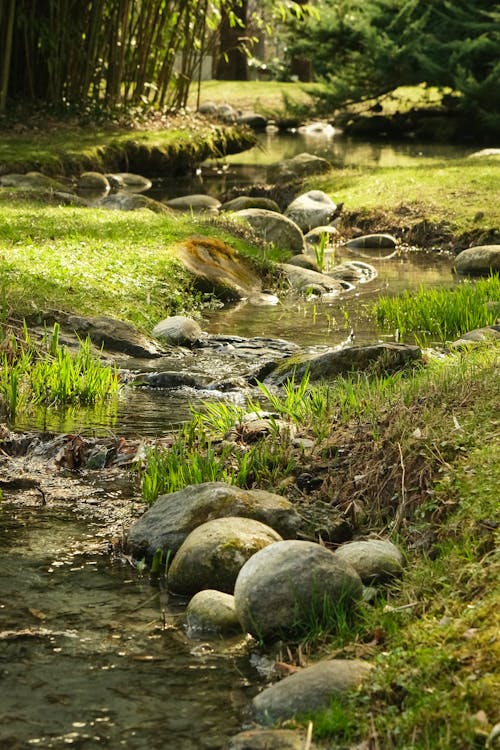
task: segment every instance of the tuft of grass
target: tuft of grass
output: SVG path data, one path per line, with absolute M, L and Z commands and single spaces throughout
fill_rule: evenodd
M 485 279 L 475 280 L 465 280 L 452 290 L 438 289 L 429 290 L 422 288 L 416 293 L 405 292 L 395 297 L 382 296 L 372 308 L 378 324 L 388 330 L 397 329 L 402 337 L 409 332 L 437 336 L 443 342 L 473 329 L 495 324 L 500 314 L 500 276 L 496 274 Z

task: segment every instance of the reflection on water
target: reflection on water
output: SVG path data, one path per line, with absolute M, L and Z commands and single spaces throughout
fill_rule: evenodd
M 180 750 L 223 747 L 228 737 L 240 730 L 243 706 L 247 703 L 248 668 L 247 645 L 242 639 L 201 644 L 187 639 L 179 625 L 180 606 L 149 585 L 147 578 L 138 577 L 136 571 L 119 561 L 111 565 L 108 557 L 91 550 L 99 527 L 76 520 L 74 516 L 51 515 L 48 510 L 32 512 L 11 509 L 9 521 L 5 517 L 0 527 L 2 574 L 0 581 L 0 666 L 2 681 L 0 747 L 12 750 L 30 748 L 61 748 L 70 745 L 87 750 L 99 746 L 137 750 L 174 746 Z

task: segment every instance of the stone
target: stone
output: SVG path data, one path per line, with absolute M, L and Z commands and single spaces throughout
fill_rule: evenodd
M 316 273 L 320 273 L 320 269 L 317 263 L 314 259 L 307 255 L 303 254 L 298 254 L 289 259 L 288 265 L 292 265 L 296 266 L 316 272 Z
M 323 225 L 314 228 L 305 234 L 305 240 L 307 245 L 310 246 L 319 245 L 322 241 L 323 236 L 326 235 L 326 241 L 328 245 L 340 237 L 339 232 L 335 226 L 329 225 Z
M 285 180 L 291 180 L 308 176 L 327 172 L 332 169 L 331 163 L 325 159 L 305 152 L 288 159 L 271 165 L 268 169 L 267 177 L 269 182 L 279 182 Z
M 165 205 L 176 210 L 182 211 L 205 212 L 217 212 L 221 204 L 219 200 L 208 195 L 202 194 L 190 194 L 171 199 L 165 201 Z
M 0 176 L 0 185 L 4 187 L 12 187 L 29 189 L 44 190 L 49 189 L 61 191 L 67 193 L 69 188 L 61 182 L 38 172 L 29 172 L 25 174 L 10 173 Z
M 282 496 L 262 490 L 246 490 L 221 482 L 208 482 L 189 486 L 177 492 L 159 496 L 153 505 L 138 519 L 131 525 L 126 538 L 127 549 L 138 559 L 145 557 L 150 560 L 158 548 L 175 553 L 192 530 L 209 520 L 229 516 L 241 516 L 258 520 L 274 529 L 284 538 L 292 538 L 296 536 L 301 523 L 300 517 L 292 504 Z
M 500 325 L 492 325 L 472 330 L 463 334 L 451 344 L 454 347 L 466 346 L 479 342 L 491 340 L 500 340 Z
M 287 217 L 274 211 L 255 208 L 251 208 L 243 210 L 235 211 L 234 216 L 246 221 L 263 240 L 274 245 L 278 249 L 295 253 L 304 253 L 306 247 L 304 237 L 300 227 Z
M 361 541 L 353 541 L 343 544 L 334 551 L 336 558 L 350 565 L 356 570 L 363 582 L 368 585 L 377 582 L 400 576 L 403 570 L 404 560 L 402 553 L 390 540 L 376 539 L 370 539 Z
M 335 267 L 328 271 L 328 275 L 336 279 L 341 279 L 354 282 L 365 283 L 374 279 L 378 276 L 377 271 L 372 265 L 359 261 L 348 261 L 337 265 Z
M 319 295 L 327 294 L 332 294 L 339 295 L 344 289 L 341 283 L 337 280 L 332 278 L 328 275 L 299 266 L 288 263 L 283 263 L 278 265 L 284 272 L 289 283 L 293 291 L 300 294 L 307 294 L 311 293 Z
M 333 659 L 323 661 L 301 670 L 266 688 L 253 699 L 252 704 L 258 722 L 269 724 L 290 719 L 297 715 L 316 710 L 326 709 L 334 698 L 357 688 L 367 679 L 372 668 L 370 664 L 362 660 Z
M 187 607 L 185 615 L 187 632 L 190 637 L 213 633 L 224 635 L 241 631 L 241 626 L 235 612 L 234 597 L 230 594 L 212 589 L 205 589 L 194 594 Z
M 237 124 L 245 125 L 255 130 L 264 130 L 268 123 L 267 119 L 262 115 L 258 113 L 252 112 L 244 112 L 237 117 Z
M 285 210 L 285 215 L 297 224 L 303 232 L 307 232 L 316 227 L 323 225 L 332 219 L 336 212 L 337 206 L 325 192 L 318 190 L 312 190 L 299 196 L 293 200 Z
M 139 385 L 155 388 L 171 389 L 186 388 L 201 388 L 202 384 L 189 374 L 176 371 L 162 371 L 160 372 L 152 372 L 140 373 L 134 376 L 129 382 Z
M 258 208 L 273 211 L 280 214 L 280 209 L 277 203 L 272 199 L 261 196 L 244 196 L 242 195 L 225 202 L 221 205 L 220 210 L 221 212 L 230 211 L 238 211 L 245 210 L 249 208 Z
M 111 186 L 115 189 L 125 189 L 136 192 L 141 192 L 149 189 L 153 186 L 151 180 L 141 175 L 125 172 L 121 172 L 117 173 L 105 174 Z
M 160 202 L 140 194 L 123 192 L 121 193 L 109 195 L 101 199 L 98 204 L 99 206 L 107 209 L 127 211 L 147 209 L 158 214 L 171 214 L 172 212 L 169 208 Z
M 353 371 L 360 371 L 365 370 L 376 365 L 385 371 L 395 371 L 421 358 L 421 350 L 415 345 L 398 344 L 389 342 L 369 345 L 353 346 L 347 346 L 340 348 L 332 348 L 319 354 L 313 349 L 308 349 L 284 359 L 277 363 L 273 370 L 265 366 L 253 373 L 253 379 L 263 381 L 267 385 L 282 385 L 291 378 L 300 379 L 309 371 L 311 381 L 330 378 Z
M 208 237 L 193 236 L 177 247 L 176 252 L 178 258 L 184 266 L 193 276 L 196 287 L 202 291 L 211 293 L 223 301 L 232 301 L 252 297 L 261 291 L 261 280 L 252 266 L 233 248 L 220 240 Z
M 99 347 L 103 347 L 108 350 L 115 351 L 141 358 L 153 358 L 162 356 L 166 351 L 155 342 L 149 339 L 129 323 L 105 316 L 85 317 L 74 315 L 69 315 L 60 323 L 71 329 L 81 337 L 89 336 L 93 344 Z
M 469 158 L 499 157 L 500 155 L 500 148 L 486 148 L 469 154 Z
M 392 235 L 386 234 L 370 234 L 351 239 L 344 243 L 344 247 L 355 249 L 394 249 L 397 245 L 397 240 Z
M 91 171 L 80 174 L 77 183 L 78 189 L 84 191 L 94 191 L 104 193 L 110 192 L 110 184 L 105 175 L 98 172 Z
M 336 559 L 333 552 L 317 543 L 295 540 L 274 543 L 257 552 L 242 567 L 237 578 L 234 590 L 236 612 L 244 630 L 263 641 L 279 637 L 298 636 L 304 633 L 311 618 L 317 619 L 328 618 L 328 609 L 332 610 L 342 602 L 342 606 L 348 608 L 361 598 L 363 588 L 360 577 L 352 567 Z
M 303 750 L 307 747 L 313 750 L 315 746 L 311 744 L 306 745 L 306 737 L 301 733 L 285 729 L 270 729 L 261 728 L 245 730 L 241 732 L 230 739 L 227 750 Z
M 179 594 L 192 594 L 208 587 L 228 593 L 232 593 L 236 579 L 241 568 L 250 557 L 273 542 L 282 541 L 281 536 L 269 526 L 250 518 L 230 516 L 209 521 L 194 529 L 187 537 L 178 550 L 168 571 L 167 583 L 170 590 Z
M 469 248 L 464 250 L 457 255 L 454 261 L 454 268 L 457 273 L 463 275 L 488 275 L 493 272 L 500 272 L 500 245 L 484 245 Z
M 152 331 L 152 335 L 161 341 L 174 346 L 191 346 L 196 343 L 202 338 L 203 334 L 201 327 L 194 319 L 186 316 L 170 316 L 156 324 Z

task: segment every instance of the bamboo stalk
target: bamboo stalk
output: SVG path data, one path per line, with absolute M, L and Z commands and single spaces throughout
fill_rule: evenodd
M 5 51 L 3 56 L 2 67 L 2 72 L 0 88 L 0 112 L 6 112 L 7 97 L 9 82 L 9 77 L 12 53 L 12 45 L 15 11 L 15 0 L 10 0 L 9 12 L 7 21 L 4 48 Z

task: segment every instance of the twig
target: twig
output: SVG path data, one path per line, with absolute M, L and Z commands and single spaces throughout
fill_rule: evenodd
M 401 500 L 398 506 L 395 518 L 393 527 L 394 531 L 398 531 L 400 527 L 402 522 L 407 501 L 405 483 L 405 467 L 401 445 L 399 442 L 397 444 L 399 452 L 401 469 L 402 469 L 401 480 Z
M 313 722 L 309 721 L 308 725 L 306 738 L 304 748 L 304 750 L 310 750 L 312 739 L 313 726 Z

